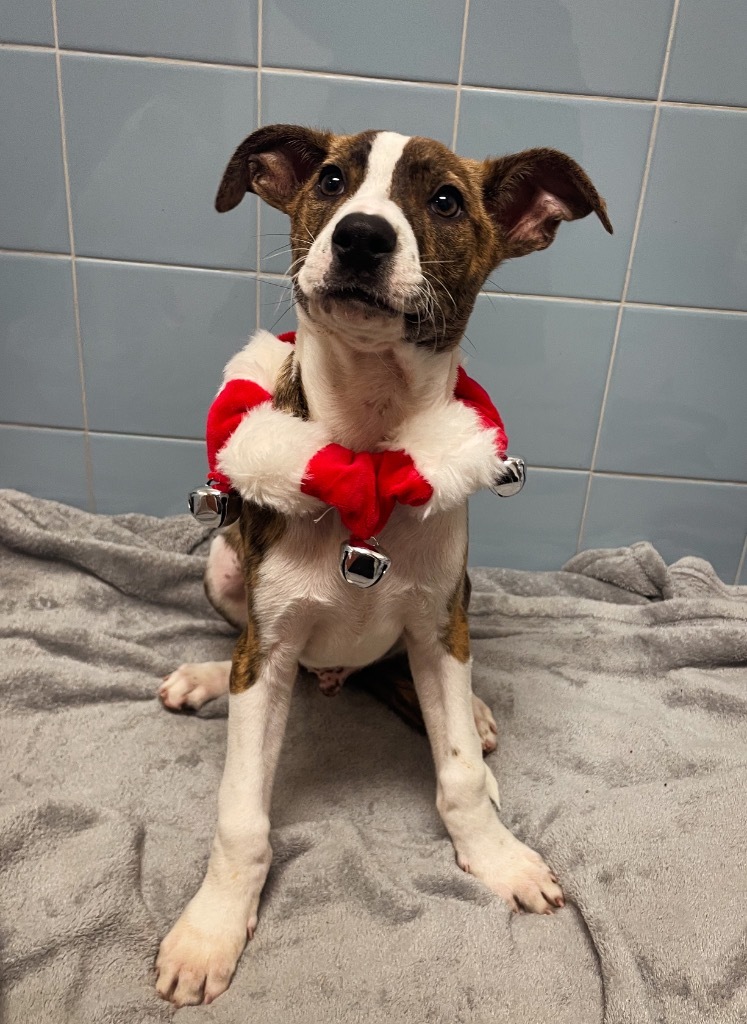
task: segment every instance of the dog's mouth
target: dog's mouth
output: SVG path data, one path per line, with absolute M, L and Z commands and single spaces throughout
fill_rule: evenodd
M 403 315 L 403 310 L 398 308 L 391 302 L 374 290 L 358 285 L 327 287 L 319 295 L 319 299 L 325 311 L 330 312 L 332 306 L 340 305 L 353 307 L 353 309 L 363 307 L 367 310 L 388 317 L 399 317 Z

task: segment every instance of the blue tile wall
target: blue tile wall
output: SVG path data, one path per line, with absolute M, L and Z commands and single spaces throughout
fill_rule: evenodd
M 747 527 L 747 486 L 598 475 L 593 479 L 583 537 L 584 547 L 609 547 L 647 540 L 653 543 L 668 562 L 687 554 L 707 558 L 726 581 L 733 582 Z
M 83 428 L 82 398 L 71 283 L 71 259 L 8 254 L 0 255 L 0 367 L 0 422 Z
M 632 0 L 603 4 L 595 0 L 569 0 L 539 4 L 517 3 L 513 0 L 471 0 L 468 41 L 463 80 L 471 84 L 557 92 L 652 98 L 657 95 L 673 0 Z
M 617 355 L 611 380 L 597 466 L 600 470 L 723 480 L 747 480 L 747 436 L 743 417 L 747 400 L 747 322 L 743 316 L 670 310 L 634 308 L 624 312 Z
M 178 11 L 175 4 L 145 0 L 130 0 L 120 5 L 114 17 L 109 8 L 98 0 L 57 0 L 60 45 L 67 48 L 90 51 L 179 57 L 244 65 L 257 65 L 257 0 L 224 0 L 212 6 L 207 18 L 204 0 L 179 0 Z
M 94 433 L 90 436 L 95 509 L 102 513 L 115 513 L 131 511 L 160 515 L 173 515 L 187 511 L 187 493 L 196 485 L 202 483 L 206 472 L 205 450 L 203 442 L 165 438 L 149 438 Z
M 55 58 L 52 52 L 17 51 L 7 48 L 0 51 L 0 175 L 0 248 L 40 250 L 55 252 L 69 251 L 69 237 L 66 210 Z
M 256 286 L 253 276 L 190 269 L 156 268 L 81 260 L 78 265 L 80 318 L 83 343 L 89 423 L 91 430 L 201 439 L 204 435 L 205 413 L 217 390 L 222 366 L 246 341 L 256 322 Z
M 742 310 L 747 306 L 747 191 L 743 172 L 747 162 L 747 119 L 746 112 L 673 108 L 662 112 L 631 281 L 630 298 L 636 301 Z
M 323 3 L 310 3 L 305 0 L 277 0 L 264 5 L 264 63 L 270 66 L 344 72 L 359 75 L 456 83 L 458 78 L 464 7 L 449 0 L 410 0 L 406 3 L 392 3 L 388 0 L 372 0 L 353 6 L 346 0 L 327 0 Z
M 256 72 L 97 57 L 65 55 L 61 63 L 68 140 L 72 210 L 78 252 L 86 255 L 214 267 L 254 268 L 256 259 L 256 228 L 252 218 L 219 217 L 212 204 L 224 167 L 237 143 L 256 126 Z
M 747 37 L 747 6 L 740 0 L 721 0 L 717 7 L 698 0 L 681 0 L 672 53 L 670 70 L 664 94 L 666 98 L 693 102 L 746 106 L 747 102 L 747 76 L 745 72 L 745 41 Z
M 543 0 L 540 9 L 503 0 L 413 0 L 409 4 L 226 0 L 206 15 L 202 0 L 136 0 L 124 5 L 71 0 L 3 4 L 0 19 L 0 484 L 106 512 L 180 512 L 186 491 L 204 475 L 203 421 L 225 362 L 258 323 L 279 332 L 295 326 L 287 284 L 287 220 L 250 197 L 225 217 L 213 211 L 214 192 L 233 149 L 256 125 L 289 120 L 348 132 L 373 127 L 435 137 L 476 159 L 536 146 L 555 146 L 579 160 L 607 199 L 615 234 L 608 237 L 594 217 L 563 226 L 550 249 L 506 264 L 490 276 L 471 319 L 463 346 L 470 372 L 486 385 L 505 417 L 513 451 L 528 459 L 527 488 L 509 501 L 481 493 L 472 501 L 471 562 L 478 564 L 557 569 L 578 547 L 652 540 L 669 560 L 693 553 L 710 559 L 727 582 L 747 581 L 744 552 L 747 527 L 747 204 L 747 80 L 744 74 L 745 3 L 659 0 Z
M 0 43 L 11 42 L 11 43 L 53 45 L 54 41 L 54 34 L 51 5 L 50 0 L 23 0 L 22 4 L 5 2 L 0 9 Z
M 2 487 L 22 491 L 86 509 L 89 505 L 83 431 L 11 427 L 0 425 L 0 465 L 2 469 Z
M 541 570 L 557 569 L 576 552 L 577 539 L 583 511 L 588 473 L 564 472 L 529 468 L 525 486 L 519 494 L 509 499 L 483 492 L 473 497 L 470 503 L 470 564 Z
M 479 297 L 467 331 L 467 342 L 464 346 L 468 371 L 487 388 L 504 419 L 512 452 L 523 457 L 528 464 L 563 468 L 589 468 L 592 455 L 594 433 L 599 415 L 615 327 L 616 311 L 613 305 L 575 303 L 489 295 Z

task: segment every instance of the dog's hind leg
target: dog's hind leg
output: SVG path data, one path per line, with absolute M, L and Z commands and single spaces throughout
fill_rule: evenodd
M 484 754 L 494 752 L 497 746 L 497 726 L 492 712 L 489 706 L 473 693 L 472 697 L 473 715 Z
M 209 701 L 228 693 L 231 661 L 220 662 L 211 661 L 202 663 L 184 663 L 177 670 L 166 677 L 159 688 L 158 694 L 165 707 L 171 710 L 180 710 L 186 707 L 197 710 Z
M 211 545 L 204 580 L 205 593 L 211 604 L 227 621 L 238 629 L 243 629 L 247 620 L 247 598 L 242 568 L 243 548 L 238 522 L 216 534 Z
M 213 606 L 230 624 L 242 629 L 247 620 L 247 605 L 244 581 L 240 563 L 241 553 L 241 537 L 237 527 L 231 527 L 216 534 L 210 548 L 204 583 L 206 595 Z M 171 710 L 180 710 L 186 708 L 197 710 L 209 701 L 228 693 L 231 661 L 200 663 L 185 663 L 164 679 L 158 690 L 158 694 L 165 707 Z

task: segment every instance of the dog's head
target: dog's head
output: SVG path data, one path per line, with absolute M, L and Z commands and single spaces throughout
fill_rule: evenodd
M 553 241 L 560 221 L 581 218 L 594 211 L 608 232 L 612 231 L 604 202 L 581 167 L 566 155 L 551 149 L 535 149 L 482 162 L 458 157 L 444 145 L 431 139 L 371 131 L 348 137 L 291 125 L 273 125 L 255 131 L 237 148 L 226 169 L 216 197 L 216 208 L 222 213 L 235 207 L 249 190 L 290 216 L 294 289 L 299 305 L 312 322 L 345 334 L 353 344 L 371 346 L 401 342 L 444 351 L 460 342 L 476 297 L 489 273 L 503 261 L 545 248 Z

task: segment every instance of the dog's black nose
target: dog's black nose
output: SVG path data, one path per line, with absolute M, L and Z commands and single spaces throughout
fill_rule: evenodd
M 335 228 L 332 238 L 332 248 L 335 255 L 342 265 L 354 270 L 374 270 L 384 258 L 394 252 L 397 242 L 396 229 L 382 216 L 359 213 L 350 213 L 341 219 Z

